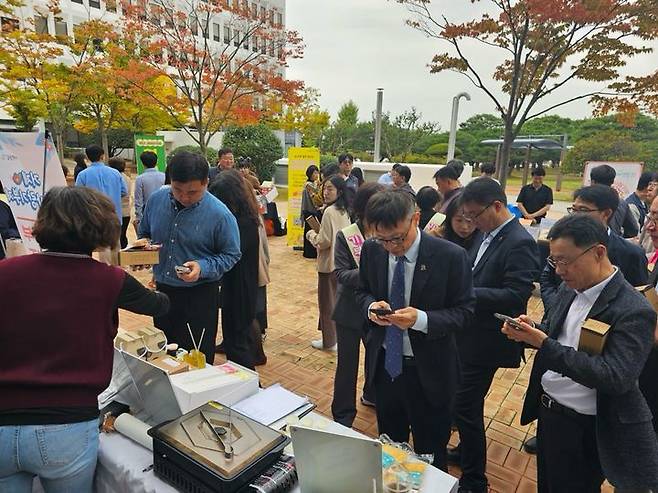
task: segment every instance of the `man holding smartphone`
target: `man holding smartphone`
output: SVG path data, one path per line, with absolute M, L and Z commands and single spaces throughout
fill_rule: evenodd
M 229 271 L 241 257 L 238 226 L 234 216 L 223 203 L 207 191 L 209 167 L 205 158 L 200 155 L 182 151 L 172 158 L 169 167 L 172 186 L 159 189 L 152 195 L 145 208 L 142 220 L 139 224 L 139 235 L 162 245 L 160 252 L 160 263 L 153 268 L 157 289 L 170 297 L 171 307 L 167 315 L 154 318 L 154 325 L 164 331 L 169 341 L 187 349 L 194 348 L 187 325 L 189 325 L 198 344 L 202 331 L 206 330 L 199 349 L 205 354 L 207 363 L 212 365 L 214 358 L 215 341 L 218 325 L 219 295 L 219 282 L 225 272 Z
M 360 263 L 360 286 L 356 292 L 358 300 L 369 320 L 367 340 L 371 382 L 376 394 L 378 431 L 399 442 L 407 442 L 411 431 L 416 453 L 434 453 L 434 465 L 447 471 L 446 446 L 449 439 L 452 414 L 459 371 L 455 335 L 469 324 L 474 308 L 474 300 L 470 267 L 465 251 L 452 243 L 428 235 L 418 229 L 419 214 L 410 195 L 399 191 L 381 191 L 368 201 L 365 217 L 374 234 L 374 239 L 364 242 Z
M 652 425 L 652 415 L 638 385 L 638 379 L 653 345 L 656 314 L 647 300 L 626 281 L 619 268 L 611 263 L 606 252 L 610 238 L 603 224 L 588 215 L 571 215 L 559 220 L 549 231 L 550 253 L 548 259 L 563 281 L 545 327 L 536 328 L 528 324 L 528 316 L 520 315 L 516 329 L 506 322 L 501 331 L 511 340 L 525 343 L 537 349 L 520 423 L 525 425 L 538 418 L 537 435 L 537 479 L 539 492 L 599 492 L 605 478 L 620 492 L 639 492 L 658 491 L 658 444 Z M 600 348 L 585 350 L 580 345 L 582 327 L 589 322 L 609 327 Z

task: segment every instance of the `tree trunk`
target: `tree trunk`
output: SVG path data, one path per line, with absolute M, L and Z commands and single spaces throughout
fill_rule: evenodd
M 109 145 L 107 131 L 105 125 L 104 119 L 101 117 L 97 119 L 98 125 L 99 134 L 101 135 L 101 143 L 105 157 L 105 163 L 110 158 L 109 149 Z
M 53 128 L 53 132 L 55 139 L 55 144 L 60 163 L 63 163 L 64 155 L 64 142 L 63 131 Z

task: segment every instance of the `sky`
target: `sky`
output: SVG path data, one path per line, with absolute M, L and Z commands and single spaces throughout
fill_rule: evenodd
M 470 93 L 471 101 L 461 101 L 459 121 L 479 113 L 495 113 L 494 105 L 486 94 L 475 87 L 464 76 L 449 72 L 430 75 L 428 65 L 433 55 L 444 50 L 445 44 L 405 25 L 405 19 L 410 18 L 406 8 L 392 0 L 286 0 L 286 28 L 300 32 L 306 47 L 303 59 L 289 60 L 288 79 L 301 79 L 309 86 L 320 89 L 320 106 L 329 111 L 333 121 L 341 105 L 351 99 L 359 106 L 359 120 L 369 120 L 375 108 L 377 87 L 384 88 L 383 109 L 396 116 L 414 105 L 423 114 L 423 120 L 439 122 L 443 131 L 449 130 L 452 100 L 455 95 L 463 91 Z M 434 0 L 433 12 L 446 15 L 451 21 L 464 20 L 483 7 L 484 2 L 472 4 L 470 0 Z M 476 65 L 487 67 L 483 74 L 490 74 L 495 65 L 496 53 L 474 45 L 469 52 Z M 585 100 L 562 107 L 554 113 L 573 118 L 591 117 L 591 109 Z M 560 96 L 572 97 L 594 89 L 593 85 L 579 81 L 569 85 L 553 100 L 553 104 L 560 101 Z M 649 56 L 635 61 L 629 66 L 642 72 L 649 72 Z

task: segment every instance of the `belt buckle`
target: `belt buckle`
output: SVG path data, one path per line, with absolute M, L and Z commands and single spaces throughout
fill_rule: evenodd
M 540 401 L 542 405 L 548 409 L 551 409 L 553 403 L 553 399 L 549 396 L 547 394 L 543 393 L 540 398 Z

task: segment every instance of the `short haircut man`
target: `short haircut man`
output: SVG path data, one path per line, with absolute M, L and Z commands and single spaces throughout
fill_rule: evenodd
M 638 234 L 641 226 L 633 215 L 627 203 L 622 200 L 617 208 L 614 212 L 613 216 L 609 224 L 611 229 L 616 233 L 621 235 L 625 238 L 635 238 Z M 599 184 L 612 187 L 616 177 L 616 173 L 615 169 L 608 165 L 601 165 L 591 169 L 590 176 L 592 184 Z
M 93 144 L 88 146 L 85 150 L 85 154 L 91 163 L 99 162 L 104 155 L 103 148 L 95 144 Z
M 611 187 L 603 185 L 591 185 L 591 186 L 580 188 L 574 192 L 574 200 L 578 200 L 594 205 L 597 209 L 591 212 L 603 212 L 610 211 L 606 214 L 607 218 L 607 222 L 609 222 L 612 216 L 617 209 L 620 201 L 618 195 Z M 579 213 L 583 211 L 575 211 Z
M 403 178 L 405 183 L 408 183 L 411 179 L 411 170 L 408 166 L 404 165 L 401 165 L 395 170 L 400 177 Z
M 339 172 L 343 177 L 346 181 L 346 184 L 355 194 L 358 189 L 359 184 L 356 176 L 351 175 L 351 171 L 353 166 L 354 157 L 348 153 L 346 154 L 341 154 L 338 158 L 338 162 Z
M 510 339 L 538 349 L 521 416 L 521 424 L 526 425 L 538 417 L 538 491 L 599 491 L 605 477 L 619 491 L 650 491 L 658 486 L 658 443 L 651 424 L 651 415 L 638 387 L 638 378 L 653 344 L 656 314 L 647 301 L 623 277 L 607 256 L 608 234 L 603 224 L 586 213 L 561 218 L 549 232 L 551 261 L 564 281 L 545 327 L 533 327 L 526 315 L 519 316 L 520 328 L 515 329 L 506 324 L 502 331 Z M 583 327 L 588 324 L 609 327 L 607 339 L 598 347 L 585 348 L 580 341 Z
M 226 206 L 207 191 L 209 167 L 205 158 L 199 154 L 187 152 L 179 152 L 169 162 L 171 186 L 157 189 L 147 202 L 139 228 L 139 236 L 161 245 L 160 256 L 161 262 L 153 267 L 157 289 L 169 295 L 171 307 L 167 315 L 154 318 L 154 325 L 164 331 L 169 341 L 177 343 L 188 350 L 194 347 L 187 328 L 188 322 L 198 345 L 203 328 L 206 332 L 199 349 L 205 354 L 207 363 L 213 364 L 218 318 L 218 296 L 219 282 L 224 273 L 230 270 L 241 257 L 239 234 L 236 219 Z M 179 266 L 185 267 L 188 272 L 180 272 Z
M 140 160 L 142 164 L 145 168 L 156 168 L 158 159 L 157 154 L 151 151 L 145 151 L 140 154 Z
M 656 173 L 647 171 L 642 173 L 640 177 L 635 191 L 625 199 L 633 216 L 636 220 L 641 230 L 645 224 L 645 220 L 648 213 L 648 209 L 651 204 L 652 200 L 655 196 L 655 191 Z
M 365 220 L 373 230 L 375 240 L 367 241 L 363 246 L 360 265 L 360 287 L 356 292 L 357 300 L 369 318 L 368 352 L 370 378 L 376 392 L 378 432 L 387 434 L 395 441 L 408 441 L 410 430 L 413 435 L 415 452 L 434 453 L 434 466 L 447 470 L 446 451 L 458 374 L 458 367 L 454 336 L 468 324 L 474 307 L 470 270 L 465 251 L 451 243 L 428 235 L 418 230 L 418 215 L 410 195 L 396 191 L 383 191 L 374 195 L 366 205 Z M 371 309 L 393 310 L 393 314 L 377 316 Z
M 543 166 L 539 166 L 539 167 L 534 168 L 531 173 L 531 176 L 542 176 L 542 177 L 546 176 L 546 172 Z
M 409 182 L 411 178 L 411 171 L 409 167 L 405 165 L 399 165 L 396 169 L 392 171 L 393 186 L 395 190 L 405 192 L 411 195 L 414 200 L 416 195 L 415 190 L 410 186 Z
M 500 333 L 502 323 L 493 314 L 502 310 L 509 316 L 513 317 L 525 312 L 534 287 L 534 280 L 539 269 L 538 249 L 535 241 L 507 208 L 507 199 L 502 187 L 491 178 L 482 177 L 472 181 L 464 188 L 460 198 L 464 216 L 470 219 L 477 228 L 484 233 L 484 238 L 472 262 L 473 281 L 476 298 L 476 310 L 473 322 L 457 336 L 462 378 L 457 394 L 455 419 L 460 436 L 459 449 L 463 474 L 459 483 L 462 489 L 480 492 L 487 490 L 486 465 L 486 441 L 483 411 L 485 398 L 498 368 L 519 368 L 523 349 Z
M 496 168 L 495 164 L 491 163 L 483 163 L 480 167 L 480 171 L 482 174 L 490 177 L 495 174 Z

